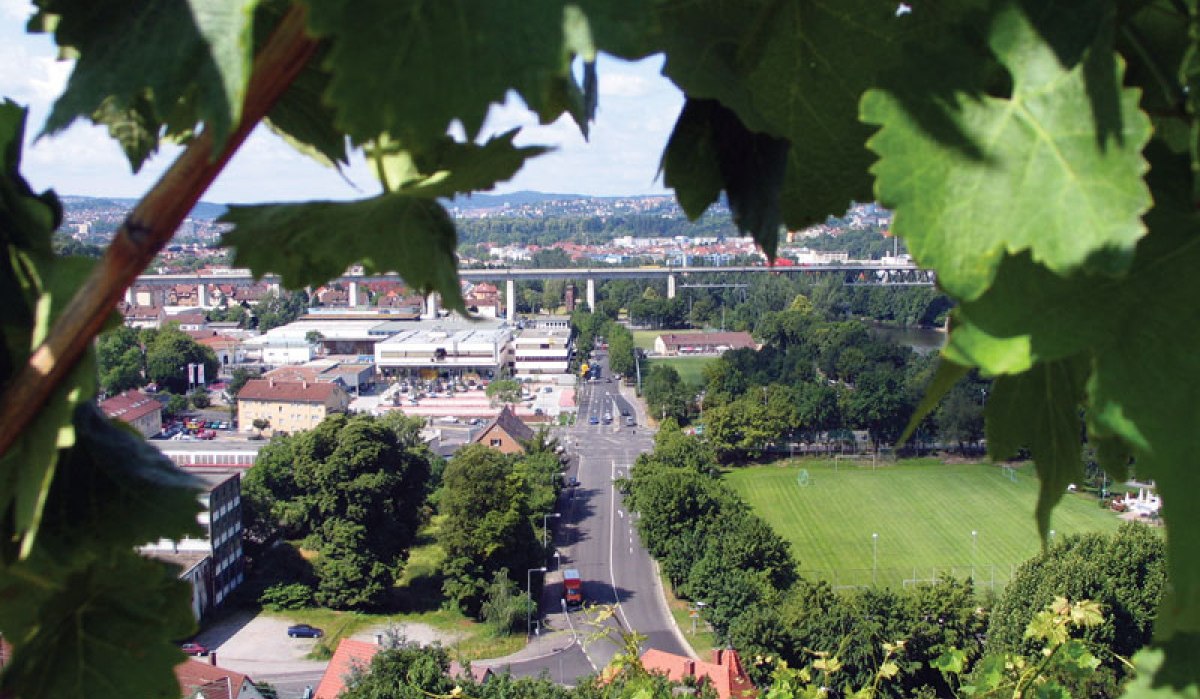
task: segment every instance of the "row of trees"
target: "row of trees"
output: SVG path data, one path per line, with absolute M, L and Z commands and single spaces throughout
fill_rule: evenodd
M 441 464 L 420 438 L 421 421 L 392 411 L 381 418 L 365 415 L 331 415 L 313 430 L 274 438 L 262 451 L 243 483 L 243 505 L 248 538 L 261 545 L 279 538 L 300 541 L 303 547 L 316 552 L 314 600 L 321 605 L 342 609 L 369 609 L 385 607 L 420 527 L 431 513 L 426 505 Z
M 850 430 L 866 430 L 876 446 L 896 440 L 907 425 L 934 372 L 934 358 L 914 352 L 876 334 L 859 320 L 831 320 L 820 314 L 808 298 L 800 294 L 782 311 L 762 313 L 754 330 L 763 347 L 759 350 L 744 349 L 727 352 L 705 367 L 703 386 L 687 386 L 671 366 L 653 366 L 646 374 L 643 393 L 653 415 L 671 416 L 681 421 L 701 420 L 720 461 L 731 463 L 757 458 L 768 447 L 796 442 L 829 444 L 850 437 Z M 918 444 L 937 437 L 965 449 L 983 437 L 983 405 L 990 383 L 972 374 L 954 390 L 920 426 L 914 439 Z
M 1040 658 L 1040 639 L 1025 633 L 1035 616 L 1058 598 L 1095 601 L 1103 611 L 1104 621 L 1071 632 L 1086 640 L 1099 662 L 1097 672 L 1058 678 L 1076 696 L 1116 696 L 1130 669 L 1125 660 L 1150 641 L 1152 626 L 1165 585 L 1165 551 L 1161 535 L 1143 526 L 1129 523 L 1112 535 L 1093 534 L 1067 537 L 1021 566 L 1002 596 L 991 603 L 975 594 L 971 581 L 946 580 L 905 590 L 875 589 L 840 592 L 823 583 L 799 579 L 793 551 L 720 480 L 715 454 L 707 442 L 685 434 L 669 419 L 657 435 L 654 451 L 640 456 L 626 484 L 630 507 L 639 512 L 638 531 L 680 597 L 704 602 L 703 615 L 719 636 L 748 657 L 777 657 L 798 668 L 812 662 L 815 651 L 836 656 L 844 679 L 853 688 L 869 685 L 884 662 L 897 661 L 895 675 L 878 690 L 885 696 L 953 696 L 954 690 L 937 662 L 949 653 L 961 659 L 960 675 L 970 676 L 975 666 L 992 668 L 1004 656 Z M 751 670 L 765 681 L 768 668 Z

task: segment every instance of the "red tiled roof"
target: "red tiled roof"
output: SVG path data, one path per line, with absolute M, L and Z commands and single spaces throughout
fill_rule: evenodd
M 100 403 L 100 407 L 108 417 L 119 419 L 125 422 L 131 423 L 157 410 L 161 410 L 161 404 L 154 398 L 135 390 L 130 390 L 108 399 Z
M 729 649 L 713 649 L 714 662 L 699 661 L 650 648 L 641 657 L 642 665 L 647 671 L 666 675 L 670 680 L 679 682 L 688 677 L 708 680 L 721 699 L 751 699 L 756 696 L 756 690 L 745 673 L 736 651 Z
M 496 417 L 486 424 L 472 441 L 481 444 L 495 427 L 501 429 L 514 439 L 522 442 L 531 440 L 535 435 L 534 431 L 512 412 L 510 406 L 505 405 Z
M 373 643 L 346 638 L 341 640 L 330 661 L 315 692 L 314 699 L 335 699 L 346 687 L 345 682 L 355 667 L 366 669 L 370 664 L 372 659 L 380 650 L 379 646 Z
M 253 400 L 277 402 L 306 402 L 325 403 L 339 389 L 334 383 L 320 383 L 300 381 L 276 381 L 268 379 L 252 379 L 246 383 L 238 395 L 239 401 L 246 400 Z
M 253 682 L 247 675 L 231 670 L 212 665 L 206 662 L 190 658 L 174 667 L 174 671 L 181 690 L 185 696 L 192 697 L 198 690 L 207 699 L 238 699 L 245 684 Z

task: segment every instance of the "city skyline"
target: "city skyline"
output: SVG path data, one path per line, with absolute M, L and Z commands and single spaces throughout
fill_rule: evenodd
M 521 127 L 516 144 L 552 146 L 556 150 L 531 161 L 517 176 L 488 193 L 502 194 L 525 190 L 598 196 L 649 195 L 668 193 L 658 176 L 659 158 L 684 99 L 678 89 L 660 74 L 663 58 L 657 55 L 634 63 L 600 55 L 598 62 L 599 106 L 587 142 L 568 115 L 544 127 L 511 92 L 505 104 L 493 105 L 485 127 L 485 136 Z M 180 149 L 166 144 L 135 176 L 119 149 L 103 128 L 79 120 L 63 133 L 37 139 L 53 99 L 61 92 L 70 73 L 71 62 L 55 60 L 56 48 L 50 35 L 27 34 L 23 28 L 34 7 L 23 0 L 0 0 L 0 95 L 0 99 L 8 98 L 29 109 L 21 172 L 35 190 L 53 189 L 61 195 L 125 198 L 140 198 L 172 161 Z M 372 196 L 380 189 L 359 152 L 354 155 L 350 166 L 339 171 L 322 166 L 292 149 L 264 126 L 258 127 L 202 199 L 213 203 L 242 203 L 320 199 L 346 200 Z

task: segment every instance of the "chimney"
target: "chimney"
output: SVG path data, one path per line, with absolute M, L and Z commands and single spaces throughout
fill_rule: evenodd
M 209 662 L 213 667 L 217 666 L 217 650 L 210 650 L 208 658 L 209 658 Z
M 383 641 L 384 637 L 382 633 L 375 634 L 376 645 L 382 647 L 384 645 Z
M 270 388 L 271 387 L 275 387 L 275 381 L 274 377 L 269 377 L 268 379 Z
M 684 668 L 684 675 L 688 677 L 694 677 L 696 673 L 695 672 L 695 661 L 690 659 L 685 661 Z
M 308 384 L 307 380 L 302 378 L 302 388 L 306 390 L 308 388 Z

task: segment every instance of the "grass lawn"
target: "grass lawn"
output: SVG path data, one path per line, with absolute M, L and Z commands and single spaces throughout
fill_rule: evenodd
M 962 578 L 974 574 L 979 587 L 1001 589 L 1016 566 L 1040 550 L 1034 514 L 1038 485 L 1030 465 L 1017 469 L 1015 483 L 1004 468 L 988 464 L 944 464 L 927 458 L 874 469 L 852 462 L 796 461 L 784 466 L 760 466 L 731 470 L 725 480 L 788 542 L 805 577 L 825 579 L 839 586 L 885 585 L 900 588 L 906 579 L 924 579 L 947 574 Z M 1114 514 L 1101 508 L 1092 496 L 1068 493 L 1052 514 L 1051 526 L 1058 536 L 1089 531 L 1114 531 L 1120 522 Z M 797 483 L 801 468 L 807 470 L 811 480 L 805 488 Z
M 659 364 L 674 367 L 684 382 L 692 386 L 697 387 L 704 385 L 703 371 L 705 366 L 716 360 L 718 356 L 703 356 L 701 357 L 684 357 L 654 358 L 649 360 L 650 365 Z
M 369 628 L 394 623 L 421 623 L 457 636 L 458 640 L 447 645 L 452 656 L 461 661 L 499 657 L 515 652 L 524 646 L 524 636 L 520 633 L 512 635 L 496 635 L 491 628 L 443 606 L 441 567 L 445 553 L 435 541 L 441 517 L 434 517 L 432 522 L 421 531 L 413 548 L 401 579 L 395 590 L 399 612 L 392 614 L 373 614 L 337 611 L 319 608 L 273 613 L 297 623 L 307 623 L 325 630 L 325 635 L 313 650 L 313 657 L 328 658 L 341 640 Z
M 718 646 L 715 635 L 707 623 L 700 619 L 691 617 L 692 607 L 690 603 L 676 598 L 668 581 L 660 575 L 666 600 L 674 621 L 693 650 L 699 657 L 707 659 L 711 657 L 711 651 Z

